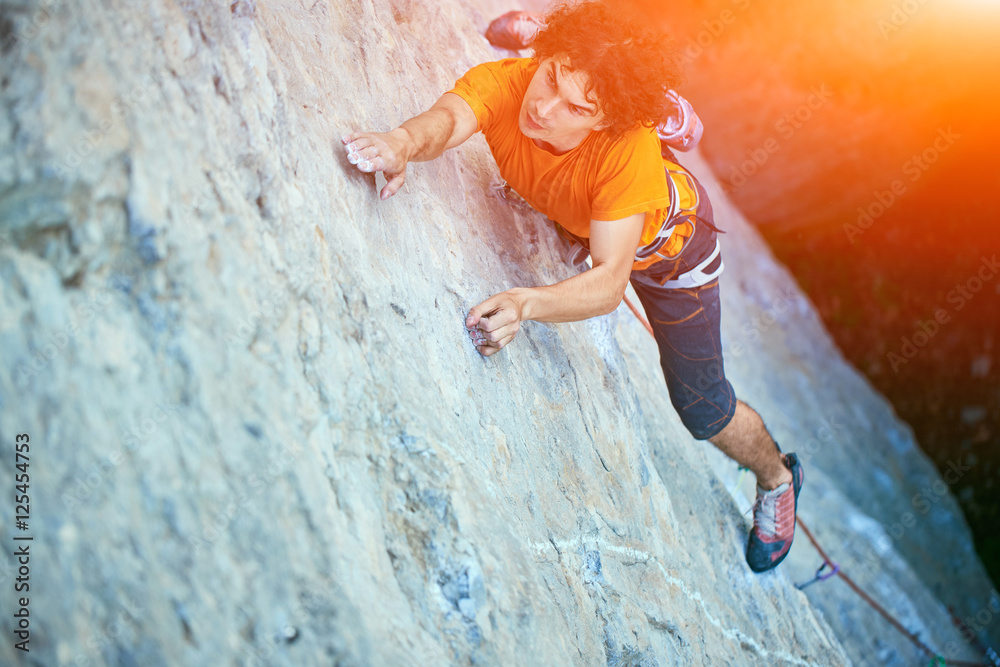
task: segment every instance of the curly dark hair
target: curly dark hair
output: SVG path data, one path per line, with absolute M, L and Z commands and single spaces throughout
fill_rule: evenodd
M 673 56 L 674 46 L 669 37 L 648 27 L 649 21 L 621 0 L 614 4 L 603 0 L 558 5 L 546 15 L 546 25 L 537 35 L 533 43 L 533 59 L 537 62 L 549 57 L 568 56 L 570 69 L 582 71 L 589 75 L 590 85 L 585 94 L 590 100 L 592 93 L 608 124 L 604 131 L 617 138 L 638 125 L 653 127 L 662 122 L 665 109 L 664 97 L 667 90 L 676 87 L 681 77 Z

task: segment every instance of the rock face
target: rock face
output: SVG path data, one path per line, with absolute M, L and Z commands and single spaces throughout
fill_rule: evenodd
M 0 663 L 43 665 L 439 665 L 913 664 L 920 654 L 836 580 L 800 592 L 792 586 L 819 564 L 803 536 L 778 572 L 753 576 L 743 561 L 749 498 L 733 486 L 736 466 L 686 433 L 670 406 L 652 340 L 624 307 L 608 317 L 565 325 L 527 324 L 515 345 L 484 361 L 464 334 L 467 308 L 509 285 L 552 283 L 571 275 L 553 231 L 538 214 L 513 208 L 492 194 L 493 164 L 481 138 L 411 171 L 405 191 L 383 204 L 371 180 L 348 166 L 336 139 L 351 128 L 387 129 L 424 108 L 474 63 L 502 57 L 479 36 L 489 19 L 508 7 L 486 2 L 286 2 L 178 3 L 156 0 L 149 3 L 1 3 L 0 34 L 5 34 L 0 125 L 0 347 L 0 481 L 12 488 L 15 435 L 30 435 L 29 530 L 15 530 L 12 503 L 0 507 L 4 609 L 14 607 L 15 537 L 30 535 L 30 654 L 13 648 L 15 619 L 4 612 Z M 712 191 L 725 236 L 724 321 L 732 379 L 741 395 L 760 410 L 779 442 L 804 456 L 807 478 L 801 511 L 841 564 L 935 648 L 966 659 L 982 654 L 952 626 L 946 604 L 962 617 L 998 610 L 952 497 L 888 407 L 840 357 L 799 292 L 693 156 L 688 161 Z M 916 517 L 901 533 L 883 532 L 908 510 Z M 924 515 L 910 501 L 922 488 L 931 489 Z M 980 614 L 982 642 L 998 633 Z

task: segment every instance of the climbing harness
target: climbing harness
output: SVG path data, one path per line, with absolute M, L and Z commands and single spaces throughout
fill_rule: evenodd
M 670 289 L 689 289 L 702 286 L 717 278 L 722 272 L 724 268 L 724 262 L 719 258 L 717 267 L 710 271 L 706 270 L 718 258 L 721 251 L 721 244 L 716 238 L 716 244 L 711 254 L 703 261 L 688 271 L 670 280 L 664 281 L 660 286 Z
M 670 207 L 656 236 L 651 242 L 637 249 L 634 260 L 638 262 L 647 260 L 654 255 L 667 260 L 676 259 L 678 255 L 669 256 L 660 252 L 681 223 L 688 221 L 704 224 L 716 231 L 720 231 L 707 220 L 696 217 L 699 200 L 697 185 L 692 176 L 683 169 L 673 169 L 665 164 L 670 201 Z M 664 289 L 690 289 L 706 285 L 720 276 L 726 266 L 720 256 L 721 244 L 718 237 L 712 252 L 696 266 L 677 276 L 660 284 Z M 570 245 L 564 256 L 566 262 L 574 266 L 581 264 L 589 255 L 587 240 L 577 236 L 553 221 L 559 233 Z M 525 201 L 502 179 L 492 186 L 497 195 L 510 202 L 521 203 Z M 693 201 L 689 206 L 682 206 L 679 189 L 670 174 L 676 174 L 688 181 Z
M 635 261 L 644 261 L 654 254 L 663 259 L 673 259 L 659 252 L 673 234 L 677 225 L 691 218 L 695 218 L 699 200 L 697 186 L 692 176 L 682 168 L 675 169 L 665 164 L 666 179 L 669 193 L 670 204 L 661 227 L 656 236 L 651 242 L 638 248 L 635 255 Z M 690 206 L 682 207 L 679 190 L 673 176 L 674 174 L 687 181 L 693 200 Z

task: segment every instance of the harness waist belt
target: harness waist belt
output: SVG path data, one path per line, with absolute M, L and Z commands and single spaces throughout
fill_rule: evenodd
M 671 280 L 662 283 L 662 287 L 670 289 L 688 289 L 705 285 L 718 277 L 724 271 L 724 264 L 720 256 L 721 248 L 720 240 L 716 238 L 716 244 L 711 254 L 703 261 L 688 271 Z M 707 271 L 708 267 L 718 259 L 718 266 L 711 271 Z

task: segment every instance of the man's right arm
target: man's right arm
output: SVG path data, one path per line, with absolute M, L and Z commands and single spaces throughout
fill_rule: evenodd
M 348 155 L 348 160 L 364 172 L 383 171 L 388 184 L 380 191 L 380 198 L 384 200 L 396 193 L 404 183 L 407 163 L 413 161 L 427 161 L 439 157 L 443 152 L 464 142 L 478 130 L 478 121 L 474 112 L 466 101 L 454 93 L 445 93 L 430 109 L 408 120 L 394 130 L 387 133 L 354 132 L 341 138 Z

